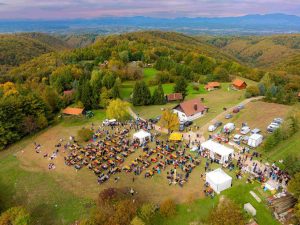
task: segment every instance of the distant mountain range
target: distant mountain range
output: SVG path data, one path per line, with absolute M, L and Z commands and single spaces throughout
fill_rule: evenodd
M 54 20 L 50 21 L 36 20 L 0 20 L 0 33 L 29 32 L 42 32 L 66 34 L 73 33 L 93 33 L 100 34 L 121 33 L 139 30 L 159 30 L 176 31 L 191 34 L 229 35 L 250 35 L 257 34 L 259 35 L 283 33 L 300 33 L 300 17 L 292 15 L 280 14 L 267 14 L 265 15 L 249 15 L 238 17 L 224 17 L 206 18 L 202 17 L 194 18 L 186 18 L 188 17 L 170 19 L 166 18 L 156 18 L 139 16 L 135 17 L 107 17 L 91 19 Z

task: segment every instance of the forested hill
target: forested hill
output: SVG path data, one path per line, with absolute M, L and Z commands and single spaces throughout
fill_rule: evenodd
M 63 50 L 70 49 L 70 47 L 67 43 L 60 39 L 46 34 L 36 33 L 23 33 L 19 34 L 10 34 L 0 35 L 0 73 L 12 67 L 14 67 L 43 54 L 55 51 L 59 51 Z
M 286 72 L 294 74 L 300 74 L 300 62 L 299 58 L 300 54 L 300 34 L 292 34 L 290 35 L 257 36 L 237 37 L 199 37 L 199 39 L 215 46 L 229 54 L 237 58 L 244 63 L 254 67 L 257 67 L 273 69 L 283 69 L 287 68 Z
M 145 32 L 136 32 L 118 35 L 114 35 L 99 37 L 93 44 L 83 48 L 77 48 L 71 51 L 63 51 L 58 54 L 50 54 L 37 57 L 8 72 L 9 77 L 26 79 L 29 77 L 37 76 L 41 78 L 49 76 L 58 66 L 70 64 L 80 66 L 97 66 L 107 60 L 109 63 L 108 68 L 123 80 L 128 79 L 126 71 L 130 62 L 137 61 L 154 65 L 159 71 L 169 71 L 174 75 L 179 76 L 183 75 L 190 80 L 197 80 L 199 76 L 219 76 L 219 80 L 229 80 L 228 75 L 248 75 L 256 78 L 249 69 L 243 66 L 233 57 L 213 46 L 204 42 L 198 40 L 197 38 L 173 32 L 147 31 Z

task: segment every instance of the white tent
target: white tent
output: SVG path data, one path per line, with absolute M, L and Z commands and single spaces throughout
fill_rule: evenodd
M 252 147 L 256 147 L 260 145 L 261 144 L 263 140 L 263 136 L 259 134 L 253 134 L 249 137 L 248 141 L 248 145 Z
M 225 163 L 225 161 L 228 161 L 230 155 L 233 155 L 234 151 L 233 149 L 225 146 L 213 141 L 214 140 L 209 140 L 201 144 L 202 151 L 203 150 L 209 150 L 210 152 L 210 157 L 213 159 L 218 159 L 219 161 L 219 163 Z
M 232 179 L 232 177 L 231 177 L 224 172 L 221 168 L 220 168 L 206 174 L 206 181 L 215 192 L 219 194 L 222 191 L 231 187 Z
M 146 142 L 147 137 L 149 140 L 151 136 L 151 134 L 141 129 L 142 130 L 137 131 L 139 132 L 134 133 L 133 138 L 134 139 L 139 139 L 139 140 L 142 145 L 145 141 Z

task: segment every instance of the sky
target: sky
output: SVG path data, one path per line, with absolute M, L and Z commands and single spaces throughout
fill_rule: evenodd
M 259 14 L 282 13 L 300 16 L 300 0 L 0 0 L 0 19 L 21 19 L 25 18 L 32 19 L 54 19 L 89 18 L 109 16 L 139 16 L 162 17 L 167 17 L 171 18 L 178 17 L 217 17 L 240 16 L 250 14 Z

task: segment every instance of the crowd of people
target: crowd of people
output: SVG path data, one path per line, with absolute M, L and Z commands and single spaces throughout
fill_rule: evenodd
M 181 187 L 187 181 L 192 170 L 202 162 L 199 156 L 194 156 L 188 152 L 189 143 L 177 142 L 173 142 L 159 138 L 160 134 L 156 132 L 151 124 L 145 121 L 136 120 L 122 123 L 118 122 L 107 125 L 100 125 L 98 129 L 94 130 L 93 141 L 84 146 L 80 145 L 74 139 L 71 144 L 67 145 L 68 153 L 65 157 L 65 165 L 72 166 L 78 170 L 85 166 L 91 170 L 97 175 L 99 184 L 105 182 L 113 175 L 120 172 L 131 173 L 137 176 L 142 174 L 146 178 L 151 178 L 156 174 L 160 174 L 168 168 L 172 168 L 167 173 L 167 178 L 170 184 L 179 184 Z M 148 141 L 140 143 L 139 139 L 132 139 L 131 133 L 143 129 L 152 134 Z M 139 150 L 139 154 L 129 162 L 125 162 L 125 158 Z M 118 182 L 119 177 L 115 177 L 115 182 Z M 178 170 L 175 176 L 172 171 Z M 91 129 L 95 129 L 93 125 Z

